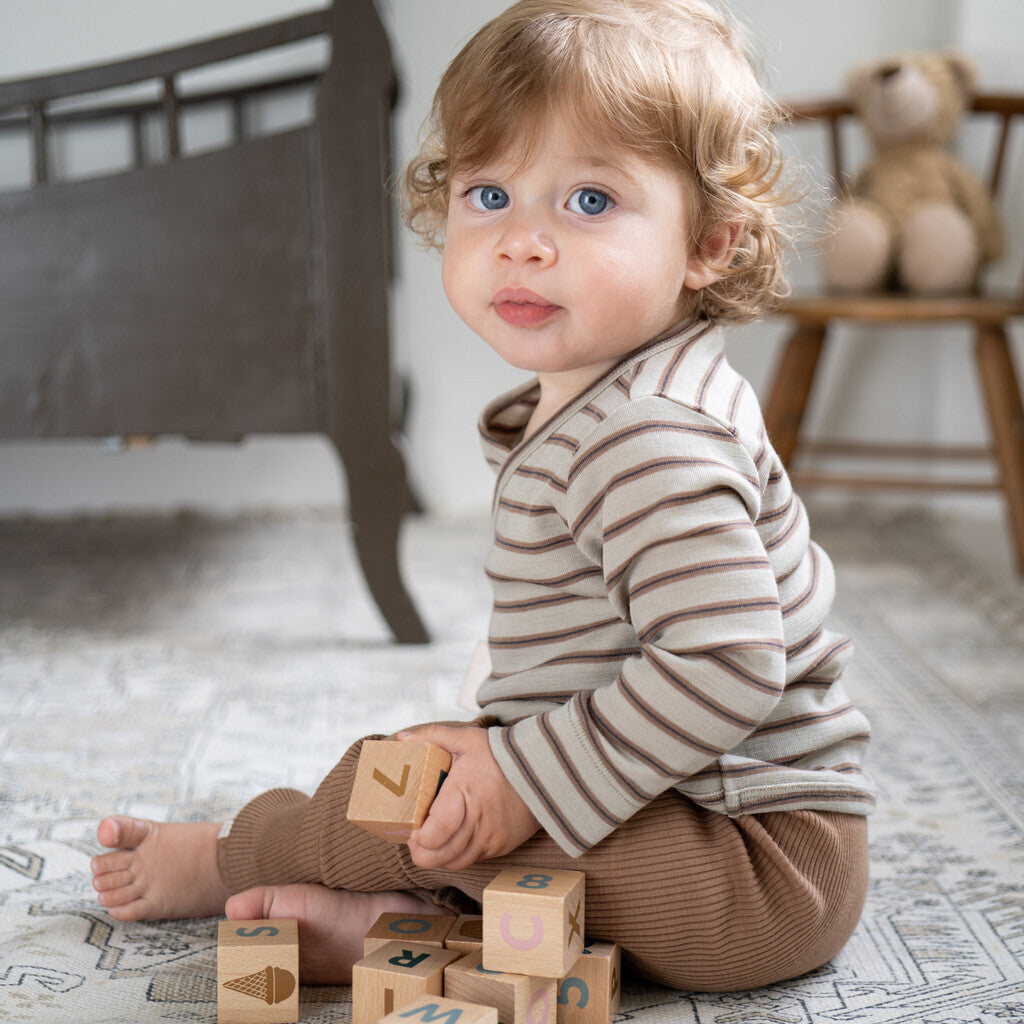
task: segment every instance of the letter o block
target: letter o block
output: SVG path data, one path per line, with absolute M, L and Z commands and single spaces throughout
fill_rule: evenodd
M 551 978 L 562 978 L 574 964 L 584 947 L 584 876 L 582 872 L 511 867 L 502 871 L 485 889 L 483 895 L 483 964 L 486 969 Z
M 583 952 L 566 976 L 559 982 L 557 1018 L 558 1024 L 608 1024 L 617 1013 L 620 1001 L 621 971 L 621 951 L 617 943 L 593 942 L 585 946 Z
M 380 915 L 376 922 L 364 936 L 363 947 L 364 957 L 389 942 L 398 941 L 410 941 L 422 944 L 442 947 L 446 945 L 446 939 L 456 920 L 453 916 L 388 912 Z
M 451 756 L 445 750 L 430 743 L 413 741 L 366 740 L 362 746 L 347 813 L 349 821 L 391 842 L 404 843 L 414 829 L 421 826 L 437 793 L 451 766 Z
M 217 1017 L 219 1024 L 291 1024 L 299 1020 L 298 922 L 290 920 L 220 921 L 218 929 L 217 965 Z
M 444 969 L 461 955 L 457 951 L 421 944 L 399 941 L 386 944 L 353 965 L 352 996 L 352 1024 L 375 1024 L 382 1017 L 421 996 L 442 996 Z

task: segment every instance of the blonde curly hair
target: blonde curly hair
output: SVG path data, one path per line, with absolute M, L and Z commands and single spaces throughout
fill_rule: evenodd
M 705 0 L 520 0 L 477 32 L 448 67 L 438 87 L 420 151 L 408 165 L 404 183 L 404 213 L 407 224 L 429 246 L 442 250 L 452 174 L 476 169 L 497 155 L 515 151 L 526 156 L 550 113 L 557 112 L 587 135 L 641 157 L 680 170 L 690 187 L 690 230 L 696 253 L 715 226 L 728 223 L 738 228 L 727 267 L 715 266 L 722 278 L 700 290 L 682 295 L 683 315 L 735 323 L 756 319 L 788 290 L 782 270 L 785 235 L 778 212 L 788 193 L 782 182 L 782 159 L 772 131 L 780 119 L 780 109 L 758 82 L 739 30 Z

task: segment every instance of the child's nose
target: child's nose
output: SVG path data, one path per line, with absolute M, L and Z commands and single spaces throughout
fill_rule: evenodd
M 498 258 L 516 263 L 531 263 L 542 266 L 552 264 L 557 257 L 557 250 L 551 234 L 541 218 L 521 214 L 509 218 L 498 242 L 497 249 Z

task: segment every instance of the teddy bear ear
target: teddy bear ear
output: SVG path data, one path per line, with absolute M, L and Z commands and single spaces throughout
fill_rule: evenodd
M 860 96 L 866 83 L 873 74 L 878 66 L 879 62 L 874 61 L 860 64 L 852 67 L 846 76 L 845 85 L 847 95 L 855 98 Z
M 958 83 L 965 98 L 970 98 L 973 94 L 978 75 L 977 67 L 967 55 L 959 51 L 946 51 L 941 55 L 944 61 Z

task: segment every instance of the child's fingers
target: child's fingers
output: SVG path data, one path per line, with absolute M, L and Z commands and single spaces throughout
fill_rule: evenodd
M 442 786 L 434 801 L 422 826 L 414 832 L 413 836 L 420 847 L 431 850 L 440 850 L 452 840 L 466 820 L 466 805 L 462 790 L 456 786 Z
M 458 741 L 460 730 L 440 725 L 428 725 L 412 730 L 399 732 L 395 737 L 400 741 L 414 741 L 431 743 L 442 748 L 453 754 L 458 752 L 460 746 Z

